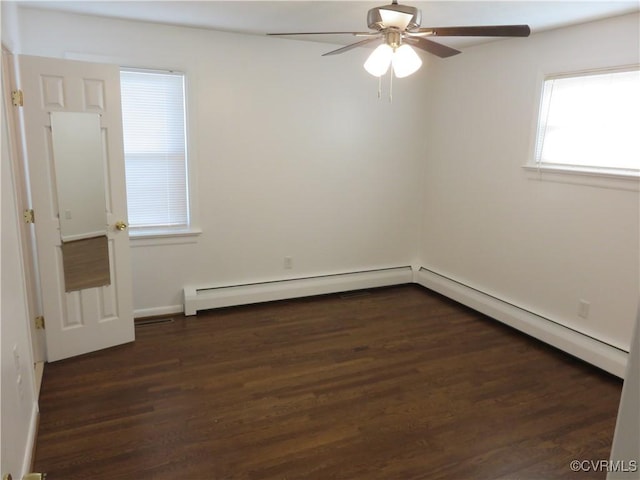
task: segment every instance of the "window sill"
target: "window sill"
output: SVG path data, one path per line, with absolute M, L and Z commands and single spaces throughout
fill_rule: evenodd
M 170 245 L 196 243 L 199 237 L 202 233 L 202 230 L 198 228 L 190 228 L 181 230 L 137 230 L 133 229 L 129 231 L 130 246 L 134 247 L 163 245 Z
M 592 186 L 598 187 L 634 191 L 640 191 L 640 174 L 636 172 L 623 173 L 615 171 L 609 171 L 596 169 L 580 168 L 574 168 L 566 166 L 550 166 L 524 165 L 523 167 L 529 179 L 536 180 Z

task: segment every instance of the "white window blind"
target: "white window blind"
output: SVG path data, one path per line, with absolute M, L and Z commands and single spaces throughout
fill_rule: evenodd
M 635 175 L 640 171 L 640 89 L 640 70 L 600 72 L 547 79 L 544 84 L 536 144 L 536 163 L 540 166 L 565 166 L 570 168 Z
M 184 75 L 180 73 L 130 70 L 121 70 L 121 89 L 126 177 L 129 225 L 133 228 L 157 230 L 186 228 L 189 224 L 189 215 L 186 153 Z

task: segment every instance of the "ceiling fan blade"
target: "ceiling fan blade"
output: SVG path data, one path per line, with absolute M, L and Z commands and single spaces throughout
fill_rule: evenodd
M 373 35 L 377 36 L 379 32 L 292 32 L 290 33 L 268 33 L 265 35 L 272 36 L 284 36 L 307 35 L 340 35 L 347 34 L 357 36 L 373 36 Z
M 445 58 L 461 53 L 459 50 L 450 47 L 421 37 L 415 37 L 405 37 L 404 41 L 416 47 L 426 51 L 437 56 L 441 58 Z
M 419 28 L 410 33 L 423 33 L 435 36 L 477 36 L 500 37 L 528 37 L 530 34 L 530 27 L 527 25 L 498 25 L 494 26 L 461 26 L 447 27 Z
M 368 38 L 364 40 L 354 43 L 326 53 L 321 56 L 326 56 L 340 54 L 355 48 L 367 45 L 367 44 L 379 41 L 381 40 L 377 36 L 373 38 Z

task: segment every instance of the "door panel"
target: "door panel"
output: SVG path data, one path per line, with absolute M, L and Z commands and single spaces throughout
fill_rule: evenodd
M 126 196 L 119 81 L 119 68 L 115 66 L 39 57 L 19 56 L 20 82 L 25 101 L 21 113 L 22 130 L 25 136 L 26 159 L 31 187 L 31 196 L 36 219 L 35 225 L 38 266 L 46 328 L 47 360 L 53 361 L 129 342 L 134 340 L 130 258 L 128 234 L 113 228 L 118 220 L 126 221 Z M 50 112 L 99 112 L 100 118 L 106 198 L 105 208 L 111 282 L 108 286 L 65 292 L 57 192 L 56 167 L 54 161 Z

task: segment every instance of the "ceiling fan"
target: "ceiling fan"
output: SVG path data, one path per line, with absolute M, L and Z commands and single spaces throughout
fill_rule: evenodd
M 368 27 L 374 31 L 362 32 L 309 32 L 287 33 L 269 33 L 268 35 L 284 36 L 289 35 L 327 35 L 348 34 L 360 37 L 366 37 L 365 39 L 323 54 L 323 56 L 341 54 L 357 47 L 380 43 L 365 63 L 365 69 L 374 76 L 379 77 L 385 74 L 391 65 L 397 77 L 408 76 L 419 69 L 422 62 L 411 46 L 415 47 L 442 58 L 446 58 L 461 53 L 457 49 L 432 41 L 428 37 L 450 36 L 527 37 L 530 33 L 530 27 L 526 25 L 464 26 L 444 27 L 421 27 L 421 11 L 415 7 L 398 4 L 397 0 L 393 0 L 391 4 L 370 9 L 367 15 Z

